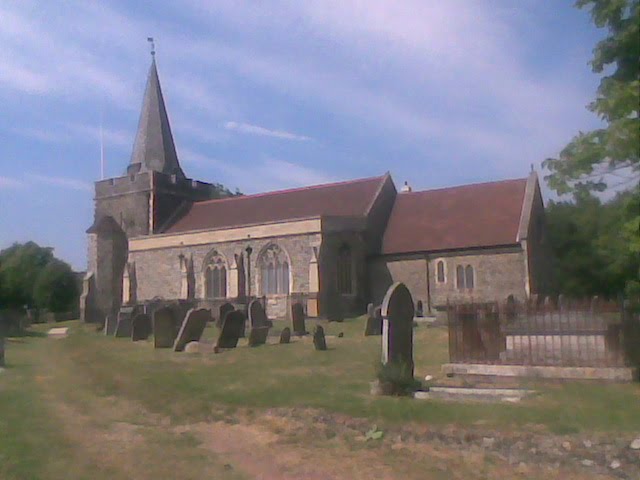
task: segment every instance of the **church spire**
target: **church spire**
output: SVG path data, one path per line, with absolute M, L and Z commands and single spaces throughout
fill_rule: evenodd
M 179 164 L 167 113 L 160 85 L 155 59 L 155 48 L 153 44 L 153 39 L 149 39 L 151 46 L 152 61 L 148 76 L 138 127 L 130 163 L 127 169 L 127 174 L 149 171 L 155 171 L 167 174 L 175 174 L 184 179 L 185 176 Z

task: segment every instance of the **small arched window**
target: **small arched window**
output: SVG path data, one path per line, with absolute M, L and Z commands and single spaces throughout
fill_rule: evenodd
M 436 263 L 436 279 L 437 283 L 445 283 L 446 281 L 445 264 L 444 260 L 438 260 Z
M 262 295 L 289 294 L 289 264 L 285 253 L 276 245 L 271 245 L 262 252 L 258 260 L 258 264 L 260 269 Z
M 474 271 L 472 266 L 468 265 L 465 267 L 459 264 L 456 268 L 456 285 L 458 289 L 474 289 Z
M 351 249 L 347 244 L 343 244 L 338 251 L 337 260 L 337 286 L 339 294 L 349 294 L 353 293 L 352 274 L 352 268 L 353 270 Z
M 461 264 L 456 267 L 456 287 L 459 289 L 464 289 L 465 287 L 465 275 L 464 268 Z
M 465 269 L 465 287 L 468 289 L 473 289 L 474 287 L 474 273 L 473 268 L 471 265 L 467 265 Z
M 227 271 L 225 262 L 221 255 L 214 251 L 206 265 L 205 270 L 205 292 L 207 298 L 226 298 L 227 294 Z

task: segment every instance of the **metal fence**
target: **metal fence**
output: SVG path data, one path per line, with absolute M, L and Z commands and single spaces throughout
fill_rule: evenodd
M 549 366 L 614 367 L 640 366 L 640 317 L 620 302 L 604 301 L 596 297 L 586 300 L 571 300 L 561 297 L 540 299 L 534 297 L 528 302 L 520 303 L 510 299 L 504 302 L 478 303 L 447 305 L 449 336 L 449 354 L 451 363 L 468 363 Z

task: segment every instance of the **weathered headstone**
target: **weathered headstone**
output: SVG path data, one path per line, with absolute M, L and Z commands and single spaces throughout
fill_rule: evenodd
M 268 334 L 270 327 L 268 326 L 264 326 L 262 327 L 251 327 L 249 334 L 248 341 L 248 346 L 253 347 L 265 344 L 267 339 Z
M 235 307 L 230 303 L 225 303 L 219 307 L 219 315 L 216 322 L 216 327 L 218 328 L 222 328 L 226 315 L 230 312 L 235 310 Z
M 365 336 L 382 335 L 382 329 L 383 321 L 381 313 L 381 307 L 380 306 L 371 309 L 371 312 L 368 311 L 365 330 Z M 371 304 L 372 308 L 374 306 Z
M 396 281 L 388 290 L 384 298 L 381 311 L 383 319 L 382 354 L 382 364 L 397 364 L 407 376 L 413 378 L 414 369 L 413 352 L 413 322 L 414 306 L 412 296 L 405 284 Z
M 173 345 L 178 332 L 178 321 L 172 308 L 168 306 L 154 310 L 153 318 L 154 348 L 171 348 Z
M 322 351 L 327 350 L 326 340 L 323 327 L 317 324 L 313 332 L 313 341 L 315 349 Z
M 422 300 L 418 300 L 417 305 L 416 303 L 415 317 L 423 317 L 424 315 L 423 304 Z
M 211 318 L 211 314 L 210 310 L 204 309 L 190 309 L 185 316 L 173 346 L 174 351 L 178 352 L 183 351 L 187 343 L 199 341 L 203 333 L 207 323 Z
M 236 347 L 241 334 L 244 330 L 245 322 L 246 318 L 244 312 L 238 310 L 234 310 L 226 315 L 221 331 L 216 344 L 216 347 L 221 348 L 234 348 Z
M 105 318 L 104 328 L 103 331 L 105 335 L 109 335 L 110 336 L 114 335 L 116 329 L 117 323 L 117 318 L 116 316 L 112 314 L 108 314 Z
M 291 331 L 289 327 L 285 327 L 282 331 L 280 335 L 279 343 L 282 344 L 286 344 L 290 343 Z
M 293 332 L 294 335 L 306 335 L 309 333 L 306 331 L 305 320 L 305 315 L 303 305 L 300 303 L 294 303 L 291 307 L 292 320 Z
M 152 332 L 152 323 L 151 318 L 146 314 L 142 313 L 135 316 L 132 321 L 132 341 L 144 340 L 148 339 Z
M 1 331 L 0 334 L 0 367 L 4 367 L 5 365 L 5 339 L 4 335 Z
M 122 307 L 118 313 L 117 322 L 116 328 L 114 333 L 115 337 L 121 338 L 124 337 L 131 337 L 132 327 L 132 318 L 135 312 L 134 307 Z
M 270 326 L 269 323 L 270 323 L 268 319 L 262 304 L 260 300 L 253 300 L 249 305 L 248 311 L 248 315 L 251 327 L 253 328 Z

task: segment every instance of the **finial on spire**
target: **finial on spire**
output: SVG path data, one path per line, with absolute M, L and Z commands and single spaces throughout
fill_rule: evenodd
M 150 44 L 151 49 L 151 53 L 152 57 L 154 57 L 156 52 L 155 51 L 155 47 L 154 38 L 152 37 L 148 37 L 147 40 Z

